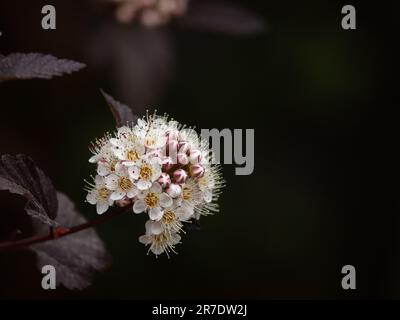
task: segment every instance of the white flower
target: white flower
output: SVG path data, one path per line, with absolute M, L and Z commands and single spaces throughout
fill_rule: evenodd
M 180 196 L 182 192 L 182 188 L 177 184 L 173 183 L 171 183 L 169 187 L 166 190 L 166 191 L 172 198 L 176 198 Z
M 95 184 L 90 186 L 92 187 L 88 192 L 86 199 L 90 204 L 95 205 L 96 205 L 96 210 L 98 214 L 101 214 L 108 210 L 109 206 L 111 206 L 112 205 L 114 201 L 110 198 L 111 192 L 106 187 L 105 183 L 104 178 L 98 175 L 97 175 L 94 180 Z
M 107 133 L 103 138 L 97 139 L 95 141 L 91 143 L 91 147 L 89 147 L 90 151 L 94 154 L 93 155 L 89 160 L 90 163 L 96 163 L 100 160 L 104 158 L 107 158 L 111 150 L 110 149 L 110 140 L 111 136 Z
M 110 143 L 112 144 L 112 149 L 115 156 L 126 165 L 129 166 L 134 164 L 134 162 L 141 158 L 145 152 L 145 147 L 140 142 L 129 127 L 121 127 L 118 131 L 116 138 L 110 139 Z
M 173 202 L 172 198 L 162 190 L 162 187 L 156 182 L 152 184 L 150 189 L 140 192 L 137 196 L 138 199 L 135 202 L 133 206 L 133 211 L 136 213 L 140 213 L 145 211 L 148 212 L 150 219 L 158 221 L 163 217 L 163 209 L 171 206 Z
M 142 119 L 138 119 L 137 125 L 133 129 L 136 135 L 142 144 L 147 148 L 153 150 L 158 149 L 162 149 L 165 145 L 167 141 L 167 132 L 168 130 L 167 117 L 161 117 L 154 114 L 152 115 L 147 115 L 147 120 Z
M 145 117 L 137 119 L 137 125 L 133 128 L 136 134 L 140 136 L 140 133 L 145 133 L 153 129 L 166 129 L 167 127 L 167 118 L 165 117 L 154 114 L 150 115 L 147 113 Z
M 218 196 L 220 192 L 220 189 L 224 186 L 224 182 L 221 178 L 221 173 L 220 175 L 219 169 L 216 169 L 212 167 L 208 167 L 205 171 L 203 176 L 198 179 L 198 185 L 203 195 L 203 198 L 205 202 L 209 203 L 214 200 L 213 199 L 213 195 Z
M 175 201 L 172 206 L 164 209 L 163 216 L 161 220 L 160 220 L 162 228 L 163 228 L 164 232 L 169 233 L 175 233 L 181 231 L 183 226 L 181 222 L 190 220 L 193 215 L 193 210 L 185 206 L 178 206 Z
M 169 256 L 170 251 L 175 253 L 174 246 L 180 242 L 181 238 L 178 233 L 168 233 L 162 232 L 162 228 L 160 223 L 149 220 L 145 225 L 146 230 L 146 234 L 139 237 L 139 242 L 140 242 L 146 245 L 150 245 L 149 251 L 152 251 L 156 256 L 161 254 L 164 252 Z
M 188 179 L 185 183 L 181 185 L 181 195 L 176 199 L 176 203 L 191 215 L 195 213 L 196 208 L 203 202 L 203 196 L 201 191 L 197 183 L 192 179 Z
M 137 132 L 137 135 L 139 140 L 146 148 L 153 149 L 159 149 L 164 147 L 167 141 L 166 133 L 164 128 L 152 128 L 148 130 L 141 130 Z
M 108 175 L 105 179 L 106 187 L 112 191 L 110 198 L 114 200 L 120 200 L 125 197 L 132 198 L 136 196 L 138 192 L 137 188 L 131 180 L 129 176 L 127 167 L 121 164 L 117 164 L 115 168 L 115 173 Z
M 101 152 L 98 156 L 97 163 L 97 173 L 101 176 L 106 176 L 110 174 L 115 172 L 115 166 L 119 163 L 118 159 L 114 154 L 112 147 L 109 143 L 103 147 Z
M 198 179 L 198 185 L 201 191 L 203 201 L 196 206 L 194 214 L 196 219 L 199 219 L 201 215 L 208 215 L 219 211 L 219 208 L 217 202 L 221 192 L 222 187 L 224 187 L 224 181 L 221 175 L 219 166 L 215 166 L 213 167 L 208 167 L 205 172 L 204 176 Z
M 153 182 L 157 180 L 160 176 L 162 171 L 161 168 L 162 166 L 160 158 L 156 157 L 153 157 L 149 159 L 145 158 L 142 158 L 137 161 L 131 166 L 129 167 L 128 171 L 130 176 L 133 180 L 137 181 L 137 188 L 140 190 L 145 190 L 151 187 Z
M 114 138 L 110 138 L 109 140 L 112 145 L 118 145 L 119 142 L 123 142 L 131 140 L 136 140 L 135 135 L 132 128 L 128 126 L 121 126 L 123 127 L 119 127 L 116 133 Z
M 196 205 L 202 201 L 202 196 L 201 191 L 197 183 L 192 179 L 188 179 L 185 183 L 181 185 L 182 190 L 180 198 L 180 204 L 184 204 L 189 205 L 194 207 Z

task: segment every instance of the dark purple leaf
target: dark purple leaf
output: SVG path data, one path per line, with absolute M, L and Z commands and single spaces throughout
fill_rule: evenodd
M 85 67 L 85 65 L 81 63 L 64 59 L 59 59 L 51 55 L 46 55 L 38 53 L 12 53 L 7 56 L 0 56 L 0 82 L 2 81 L 20 79 L 30 79 L 34 78 L 49 79 L 55 76 L 59 76 L 77 71 Z
M 6 190 L 12 193 L 21 195 L 27 199 L 25 207 L 25 211 L 31 216 L 38 219 L 45 224 L 55 226 L 54 220 L 57 214 L 58 205 L 55 188 L 48 177 L 36 166 L 31 158 L 25 155 L 19 155 L 15 156 L 9 155 L 3 155 L 0 160 L 0 190 Z
M 199 0 L 190 3 L 188 12 L 178 20 L 178 23 L 184 27 L 194 28 L 201 30 L 224 33 L 231 35 L 249 35 L 259 33 L 266 30 L 266 24 L 264 20 L 255 13 L 234 4 L 217 0 Z
M 133 112 L 131 108 L 121 103 L 106 93 L 102 90 L 100 90 L 106 101 L 115 119 L 116 123 L 117 126 L 120 127 L 130 123 L 136 123 L 136 122 L 138 118 Z
M 107 266 L 109 256 L 102 241 L 93 228 L 91 228 L 57 239 L 37 244 L 30 247 L 37 255 L 37 266 L 40 270 L 45 265 L 51 265 L 55 267 L 56 271 L 56 280 L 57 284 L 61 284 L 69 289 L 83 289 L 91 285 L 96 272 L 103 270 Z M 74 204 L 65 194 L 58 192 L 57 195 L 59 207 L 56 221 L 63 227 L 72 227 L 87 222 L 87 221 L 75 208 Z M 43 224 L 36 225 L 36 233 L 43 233 L 48 232 Z

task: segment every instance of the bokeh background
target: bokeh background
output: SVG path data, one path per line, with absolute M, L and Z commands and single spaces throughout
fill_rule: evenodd
M 202 128 L 255 128 L 255 172 L 249 176 L 235 176 L 233 165 L 224 165 L 223 170 L 227 184 L 220 202 L 220 214 L 201 219 L 202 230 L 188 233 L 178 248 L 179 254 L 171 258 L 146 256 L 146 248 L 136 240 L 143 233 L 145 216 L 126 215 L 97 228 L 113 258 L 110 268 L 98 276 L 93 286 L 81 292 L 70 292 L 61 288 L 47 293 L 40 289 L 40 274 L 20 263 L 19 267 L 7 267 L 7 257 L 2 257 L 0 290 L 1 298 L 102 298 L 128 299 L 251 298 L 257 299 L 284 298 L 400 298 L 398 191 L 391 165 L 396 158 L 387 156 L 396 149 L 398 126 L 389 109 L 397 107 L 398 74 L 393 63 L 399 58 L 393 46 L 398 40 L 398 24 L 399 4 L 394 1 L 352 3 L 357 9 L 357 30 L 346 31 L 341 28 L 341 7 L 347 3 L 336 1 L 232 1 L 258 14 L 267 24 L 266 32 L 249 35 L 233 35 L 189 28 L 175 24 L 152 30 L 117 23 L 107 5 L 98 5 L 93 1 L 50 1 L 57 9 L 57 31 L 41 30 L 41 9 L 48 1 L 0 1 L 0 53 L 40 52 L 87 63 L 87 68 L 71 75 L 54 79 L 9 82 L 0 84 L 0 153 L 24 153 L 30 155 L 51 178 L 57 188 L 70 196 L 84 215 L 90 219 L 96 216 L 94 208 L 85 202 L 84 181 L 95 169 L 87 162 L 89 141 L 114 128 L 114 121 L 99 91 L 103 89 L 141 114 L 148 108 L 167 112 L 179 121 Z M 357 272 L 357 291 L 344 291 L 341 287 L 341 267 L 347 264 L 355 265 Z M 17 205 L 14 197 L 2 192 L 0 217 L 22 209 L 23 204 Z

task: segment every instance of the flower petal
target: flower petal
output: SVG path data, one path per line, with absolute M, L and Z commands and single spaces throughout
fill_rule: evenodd
M 107 211 L 109 207 L 108 203 L 104 201 L 99 201 L 96 206 L 96 210 L 98 214 L 101 214 Z
M 112 190 L 116 190 L 118 187 L 118 176 L 114 174 L 111 174 L 105 178 L 105 184 L 108 189 Z
M 136 187 L 132 187 L 126 194 L 128 198 L 134 198 L 138 193 L 138 189 Z
M 157 167 L 153 167 L 153 173 L 151 179 L 153 182 L 159 178 L 162 172 L 161 168 Z
M 148 232 L 153 235 L 158 235 L 162 233 L 164 229 L 162 223 L 159 221 L 150 221 L 147 228 L 148 228 Z
M 120 190 L 118 190 L 114 191 L 110 196 L 110 199 L 115 200 L 121 200 L 126 194 L 126 193 Z
M 93 205 L 97 203 L 97 197 L 98 193 L 97 190 L 91 190 L 87 195 L 86 199 L 88 203 L 92 204 Z
M 154 182 L 151 186 L 150 191 L 156 193 L 157 193 L 157 194 L 162 192 L 162 188 L 160 184 L 158 182 Z
M 144 180 L 140 180 L 137 182 L 137 186 L 139 190 L 145 190 L 149 189 L 152 185 L 153 184 L 149 181 Z
M 158 221 L 159 220 L 163 217 L 163 212 L 160 207 L 156 207 L 149 210 L 149 215 L 150 219 Z
M 159 197 L 160 205 L 165 208 L 169 207 L 173 204 L 173 200 L 172 199 L 168 194 L 164 193 L 162 193 Z
M 136 147 L 136 152 L 137 150 L 138 155 L 143 155 L 145 152 L 145 147 L 142 145 L 138 144 Z
M 137 125 L 142 128 L 145 128 L 147 126 L 147 122 L 140 118 L 137 120 Z
M 117 158 L 121 160 L 125 160 L 125 150 L 122 148 L 118 147 L 114 147 L 113 150 L 114 154 Z
M 147 220 L 145 224 L 146 235 L 150 235 L 151 233 L 152 220 Z
M 116 138 L 112 138 L 108 141 L 112 144 L 110 145 L 117 146 L 120 142 L 120 140 Z
M 149 191 L 150 190 L 146 190 L 142 191 L 138 190 L 137 198 L 140 199 L 144 199 L 148 193 Z
M 98 160 L 98 154 L 94 155 L 89 159 L 90 164 L 91 163 L 96 163 Z
M 158 157 L 153 157 L 153 159 L 152 157 L 150 161 L 149 161 L 152 166 L 155 169 L 159 168 L 162 164 L 162 160 Z
M 144 235 L 140 236 L 138 240 L 139 240 L 140 243 L 147 245 L 151 244 L 152 240 L 152 237 L 148 235 Z
M 139 168 L 136 166 L 130 166 L 128 169 L 129 176 L 133 179 L 136 180 L 139 178 Z
M 99 162 L 97 169 L 97 171 L 98 175 L 103 176 L 105 176 L 109 174 L 110 173 L 110 169 L 108 165 L 100 163 Z
M 170 236 L 170 243 L 173 245 L 178 244 L 180 242 L 181 238 L 181 236 L 177 233 L 172 233 Z
M 193 214 L 193 210 L 191 210 L 187 207 L 178 207 L 175 212 L 177 216 L 180 221 L 186 221 L 190 219 L 191 218 Z
M 125 165 L 121 163 L 117 163 L 115 166 L 115 171 L 118 175 L 123 176 L 127 175 L 127 169 Z
M 95 180 L 95 184 L 97 189 L 101 188 L 105 186 L 104 179 L 105 178 L 99 175 L 96 175 Z
M 133 209 L 134 213 L 139 213 L 143 212 L 146 208 L 146 204 L 145 204 L 144 200 L 140 199 L 134 202 Z

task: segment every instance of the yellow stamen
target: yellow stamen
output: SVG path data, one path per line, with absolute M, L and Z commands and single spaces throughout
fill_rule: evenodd
M 153 137 L 147 137 L 145 140 L 145 146 L 150 147 L 150 146 L 154 146 L 156 141 L 155 140 Z
M 162 218 L 164 223 L 167 224 L 169 224 L 176 220 L 176 216 L 174 212 L 171 210 L 166 210 L 164 213 L 163 218 Z
M 152 192 L 149 192 L 146 196 L 144 200 L 146 204 L 149 208 L 153 208 L 157 206 L 159 201 L 159 199 L 156 193 Z
M 107 199 L 109 196 L 110 192 L 109 190 L 105 188 L 102 188 L 98 190 L 98 194 L 101 199 Z
M 119 186 L 122 189 L 120 190 L 126 191 L 131 189 L 133 185 L 129 178 L 124 177 L 120 177 L 118 182 Z
M 152 172 L 152 168 L 148 165 L 143 165 L 140 169 L 140 177 L 145 180 L 149 180 L 151 177 L 153 173 Z
M 184 200 L 188 200 L 192 199 L 193 192 L 192 191 L 190 187 L 186 186 L 182 188 L 182 195 Z
M 130 150 L 127 153 L 127 159 L 130 161 L 136 161 L 139 157 L 136 150 L 134 149 Z

